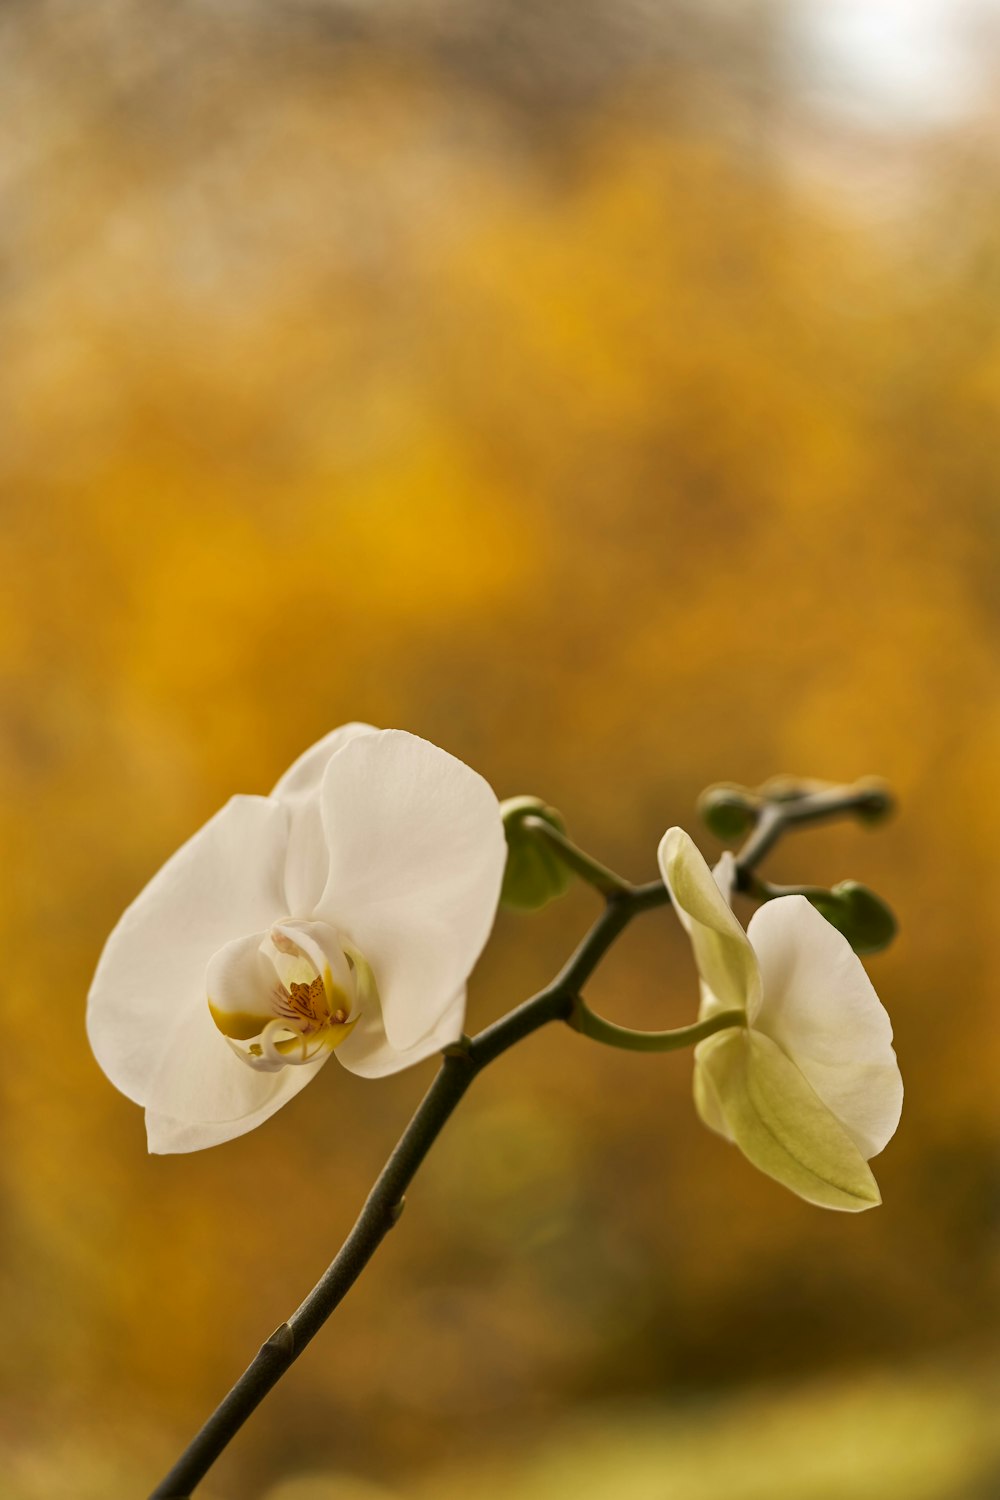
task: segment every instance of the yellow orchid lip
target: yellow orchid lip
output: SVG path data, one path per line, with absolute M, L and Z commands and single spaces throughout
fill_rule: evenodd
M 260 1008 L 229 1008 L 208 998 L 208 1008 L 215 1026 L 242 1060 L 257 1071 L 274 1071 L 285 1066 L 309 1063 L 336 1049 L 351 1033 L 361 1016 L 360 998 L 353 983 L 356 963 L 341 951 L 338 971 L 342 971 L 346 985 L 335 982 L 330 962 L 324 962 L 319 948 L 302 933 L 293 937 L 288 927 L 275 927 L 267 936 L 257 952 L 272 963 L 272 982 L 265 987 Z M 260 968 L 247 972 L 248 993 L 260 984 Z M 347 984 L 356 992 L 348 994 Z

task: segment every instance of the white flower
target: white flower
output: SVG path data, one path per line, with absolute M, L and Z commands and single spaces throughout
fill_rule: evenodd
M 807 1200 L 829 1208 L 858 1212 L 881 1203 L 879 1190 L 867 1162 L 884 1148 L 899 1123 L 903 1091 L 887 1015 L 850 943 L 801 896 L 780 897 L 758 908 L 745 933 L 728 905 L 734 869 L 732 855 L 724 856 L 714 877 L 690 837 L 678 827 L 665 834 L 659 849 L 660 869 L 678 915 L 691 939 L 702 987 L 701 1019 L 732 1009 L 745 1013 L 746 1026 L 721 1031 L 698 1045 L 695 1052 L 694 1100 L 704 1123 L 740 1147 L 753 1164 Z
M 145 1107 L 149 1149 L 157 1153 L 193 1150 L 238 1136 L 268 1118 L 313 1078 L 333 1052 L 349 1071 L 370 1078 L 397 1072 L 458 1040 L 463 1030 L 466 980 L 485 943 L 494 919 L 507 851 L 497 801 L 487 782 L 460 761 L 413 735 L 352 724 L 334 731 L 305 753 L 279 781 L 269 797 L 236 796 L 169 860 L 124 914 L 105 945 L 90 994 L 86 1026 L 98 1062 L 121 1091 Z

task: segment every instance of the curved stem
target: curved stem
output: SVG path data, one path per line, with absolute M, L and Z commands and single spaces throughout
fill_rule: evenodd
M 725 1011 L 687 1026 L 664 1031 L 645 1032 L 624 1027 L 610 1022 L 592 1012 L 581 997 L 577 997 L 568 1023 L 572 1028 L 593 1039 L 615 1048 L 646 1053 L 660 1053 L 680 1050 L 694 1045 L 721 1030 L 745 1026 L 747 1022 L 745 1012 L 738 1010 Z
M 554 853 L 572 872 L 606 896 L 626 893 L 631 889 L 628 882 L 585 852 L 566 835 L 545 819 L 528 815 L 521 820 L 521 826 L 546 841 Z

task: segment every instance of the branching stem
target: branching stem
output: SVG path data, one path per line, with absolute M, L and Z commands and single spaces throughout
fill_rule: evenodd
M 263 1399 L 294 1362 L 353 1285 L 401 1214 L 405 1191 L 476 1074 L 510 1048 L 552 1021 L 561 1020 L 607 1044 L 645 1051 L 663 1051 L 690 1044 L 741 1019 L 729 1014 L 670 1033 L 634 1033 L 601 1019 L 581 1005 L 580 992 L 614 942 L 637 914 L 669 903 L 669 896 L 660 880 L 635 887 L 591 859 L 540 819 L 542 830 L 577 873 L 606 893 L 606 906 L 557 977 L 540 992 L 476 1035 L 446 1049 L 440 1070 L 375 1183 L 352 1230 L 326 1272 L 296 1311 L 273 1333 L 167 1475 L 152 1492 L 149 1500 L 186 1500 Z M 863 785 L 853 788 L 834 788 L 790 802 L 766 804 L 755 828 L 737 858 L 741 887 L 749 887 L 753 869 L 788 827 L 869 808 L 872 792 Z
M 892 801 L 885 787 L 875 779 L 869 778 L 847 787 L 832 786 L 791 799 L 765 802 L 759 814 L 756 825 L 737 856 L 736 863 L 740 890 L 749 890 L 752 872 L 790 827 L 805 825 L 851 814 L 869 822 L 883 817 L 892 810 Z

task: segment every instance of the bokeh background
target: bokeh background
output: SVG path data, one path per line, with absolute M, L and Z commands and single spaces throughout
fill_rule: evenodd
M 1000 10 L 996 5 L 848 0 L 544 0 L 180 0 L 8 0 L 0 13 L 2 92 L 2 797 L 4 1002 L 0 1174 L 0 1496 L 21 1500 L 121 1500 L 146 1493 L 265 1336 L 297 1303 L 325 1266 L 431 1074 L 432 1064 L 375 1087 L 336 1069 L 250 1137 L 191 1158 L 147 1158 L 140 1113 L 103 1080 L 83 1038 L 84 997 L 105 933 L 162 860 L 234 791 L 263 792 L 305 745 L 351 717 L 413 729 L 476 765 L 502 794 L 538 793 L 561 807 L 577 840 L 636 879 L 652 877 L 656 842 L 710 780 L 881 773 L 899 792 L 901 816 L 876 834 L 851 825 L 801 835 L 771 861 L 778 880 L 865 880 L 895 905 L 902 935 L 869 969 L 894 1018 L 908 1096 L 901 1130 L 877 1165 L 885 1206 L 855 1219 L 809 1208 L 758 1175 L 694 1119 L 688 1058 L 617 1055 L 553 1029 L 507 1056 L 477 1083 L 411 1193 L 405 1219 L 332 1323 L 248 1427 L 203 1490 L 209 1500 L 989 1500 L 997 1495 L 997 965 L 1000 289 Z M 679 1025 L 694 1011 L 691 958 L 667 914 L 649 915 L 618 946 L 592 990 L 605 1012 L 631 1024 Z M 536 918 L 502 918 L 472 988 L 470 1024 L 482 1025 L 551 975 L 593 914 L 582 889 Z

